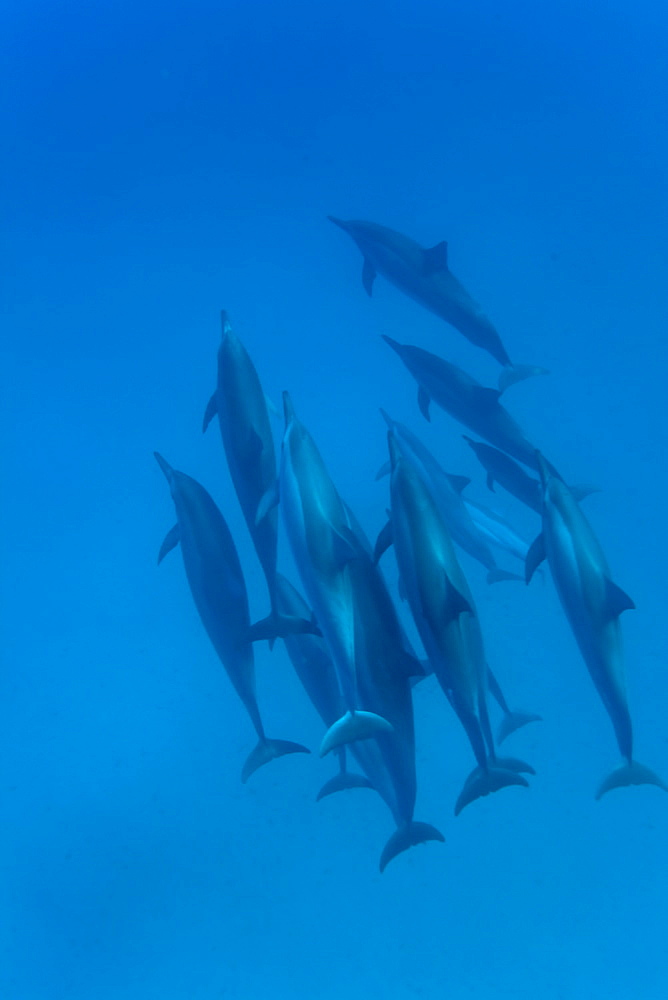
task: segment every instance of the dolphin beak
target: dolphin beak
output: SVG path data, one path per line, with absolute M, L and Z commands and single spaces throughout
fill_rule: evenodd
M 154 452 L 154 456 L 165 476 L 168 482 L 171 484 L 173 476 L 173 469 L 169 464 L 158 452 Z
M 382 408 L 380 408 L 380 412 L 388 428 L 388 429 L 392 430 L 394 422 L 387 412 Z
M 348 223 L 336 217 L 331 216 L 327 216 L 328 220 L 335 224 L 340 228 L 347 232 L 348 230 Z
M 383 340 L 398 354 L 400 355 L 402 345 L 396 341 L 389 337 L 385 335 L 381 335 Z

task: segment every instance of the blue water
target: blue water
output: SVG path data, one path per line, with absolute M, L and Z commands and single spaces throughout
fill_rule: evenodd
M 428 426 L 417 409 L 414 383 L 380 338 L 381 332 L 444 355 L 490 385 L 499 371 L 492 359 L 378 278 L 371 301 L 361 287 L 361 255 L 325 215 L 378 220 L 430 245 L 447 238 L 452 269 L 493 318 L 512 357 L 551 371 L 510 391 L 507 406 L 568 478 L 601 486 L 585 506 L 619 583 L 638 604 L 623 620 L 638 758 L 667 776 L 666 419 L 668 12 L 658 2 L 363 2 L 324 6 L 280 2 L 55 4 L 8 0 L 1 13 L 4 260 L 2 398 L 2 618 L 0 841 L 0 996 L 5 1000 L 196 1000 L 412 998 L 580 1000 L 668 996 L 665 944 L 668 879 L 665 850 L 668 797 L 656 788 L 623 789 L 595 803 L 594 789 L 619 758 L 612 730 L 583 666 L 549 578 L 488 588 L 480 568 L 462 556 L 482 617 L 489 659 L 513 703 L 545 718 L 513 737 L 512 750 L 537 768 L 530 790 L 512 789 L 451 815 L 471 754 L 439 689 L 427 681 L 415 691 L 419 780 L 417 818 L 443 828 L 447 843 L 415 848 L 378 875 L 378 856 L 393 826 L 382 802 L 364 791 L 313 801 L 335 762 L 297 755 L 270 764 L 242 786 L 238 776 L 254 734 L 197 619 L 177 552 L 156 568 L 157 550 L 175 515 L 153 449 L 206 484 L 232 527 L 246 573 L 254 619 L 267 613 L 266 589 L 228 476 L 217 427 L 201 435 L 202 413 L 214 386 L 220 309 L 226 307 L 274 402 L 287 387 L 342 493 L 373 536 L 383 524 L 388 485 L 373 478 L 387 454 L 380 405 L 421 434 L 450 471 L 473 477 L 472 496 L 495 504 L 531 540 L 538 519 L 502 493 L 493 498 L 457 424 L 437 410 Z M 323 732 L 279 645 L 272 655 L 264 644 L 256 650 L 259 696 L 270 733 L 317 748 Z

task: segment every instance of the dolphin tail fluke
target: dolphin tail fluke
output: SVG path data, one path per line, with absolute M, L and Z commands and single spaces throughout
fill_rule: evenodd
M 467 779 L 455 805 L 455 815 L 459 815 L 464 807 L 479 798 L 484 797 L 505 787 L 516 786 L 528 787 L 528 781 L 515 771 L 496 766 L 491 766 L 484 770 L 477 766 Z
M 430 841 L 446 842 L 441 832 L 430 824 L 412 821 L 399 827 L 388 840 L 381 855 L 379 867 L 381 874 L 390 861 L 398 855 L 413 846 Z
M 571 492 L 576 500 L 579 502 L 594 494 L 598 493 L 602 491 L 600 487 L 589 483 L 577 484 L 569 486 Z
M 632 760 L 622 765 L 611 772 L 600 785 L 596 795 L 597 800 L 612 789 L 642 784 L 654 785 L 668 792 L 668 786 L 656 773 L 641 763 Z
M 513 580 L 524 581 L 524 577 L 518 574 L 498 568 L 493 568 L 487 572 L 487 582 L 490 584 L 500 582 Z
M 536 714 L 519 711 L 509 711 L 504 716 L 497 730 L 497 742 L 499 745 L 509 736 L 517 730 L 533 722 L 542 721 L 542 717 Z
M 498 382 L 499 392 L 504 393 L 508 388 L 517 383 L 537 375 L 544 375 L 549 374 L 548 370 L 539 366 L 527 365 L 506 365 L 499 376 Z
M 316 801 L 319 801 L 328 796 L 341 791 L 358 788 L 366 788 L 375 790 L 374 785 L 365 777 L 355 773 L 343 772 L 338 774 L 324 784 L 318 793 Z
M 248 632 L 249 641 L 254 642 L 268 639 L 272 647 L 275 639 L 297 634 L 312 634 L 320 636 L 322 633 L 314 621 L 295 616 L 280 614 L 274 612 L 250 626 Z
M 356 710 L 354 712 L 348 711 L 327 730 L 323 739 L 320 749 L 321 758 L 337 747 L 360 740 L 371 738 L 386 733 L 393 732 L 393 727 L 387 720 L 374 713 Z
M 246 760 L 242 770 L 241 781 L 245 784 L 253 773 L 265 764 L 277 758 L 294 753 L 311 753 L 308 749 L 300 744 L 284 740 L 265 739 L 259 741 Z

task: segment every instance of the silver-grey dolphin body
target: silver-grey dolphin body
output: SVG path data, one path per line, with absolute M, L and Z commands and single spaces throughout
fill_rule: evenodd
M 353 595 L 348 565 L 351 557 L 356 556 L 359 548 L 346 510 L 312 437 L 296 416 L 288 393 L 284 393 L 285 429 L 282 443 L 278 490 L 275 496 L 267 495 L 259 513 L 263 514 L 270 504 L 279 501 L 289 543 L 306 596 L 329 647 L 337 672 L 346 712 L 326 733 L 321 748 L 321 756 L 340 745 L 391 730 L 390 724 L 374 713 L 361 710 L 358 702 Z
M 258 743 L 245 762 L 242 772 L 242 781 L 246 781 L 257 768 L 275 758 L 292 752 L 309 752 L 304 746 L 287 741 L 266 738 L 256 698 L 253 648 L 246 586 L 235 545 L 224 517 L 207 491 L 193 478 L 172 468 L 160 454 L 154 454 L 168 482 L 176 510 L 177 523 L 168 534 L 160 550 L 159 562 L 175 545 L 180 544 L 186 575 L 198 613 L 215 650 L 249 715 L 258 737 Z
M 276 608 L 278 509 L 269 509 L 261 519 L 256 518 L 260 502 L 276 480 L 277 472 L 274 443 L 265 395 L 253 362 L 239 338 L 233 332 L 227 313 L 222 311 L 222 337 L 218 353 L 217 386 L 207 406 L 203 424 L 204 431 L 213 417 L 217 415 L 231 478 L 252 540 L 266 579 L 272 612 L 266 622 L 269 631 L 271 622 L 276 635 L 312 629 L 309 623 L 287 617 L 279 618 Z
M 465 784 L 456 804 L 456 813 L 474 799 L 509 785 L 527 785 L 527 781 L 497 759 L 494 750 L 486 702 L 487 669 L 480 628 L 471 593 L 457 560 L 448 531 L 428 488 L 403 456 L 390 429 L 388 436 L 392 464 L 391 485 L 391 507 L 395 554 L 410 608 L 423 644 L 438 680 L 464 728 L 470 742 L 478 765 Z
M 632 725 L 627 700 L 619 619 L 622 612 L 635 607 L 630 598 L 612 581 L 605 556 L 593 531 L 568 487 L 561 479 L 553 475 L 538 453 L 537 459 L 543 486 L 543 530 L 532 545 L 527 557 L 526 570 L 527 583 L 542 560 L 547 559 L 559 597 L 590 675 L 613 725 L 618 745 L 625 763 L 605 778 L 598 790 L 597 799 L 613 788 L 634 784 L 654 784 L 667 790 L 662 780 L 648 768 L 633 759 Z
M 436 355 L 415 346 L 400 344 L 383 334 L 383 339 L 396 352 L 418 384 L 418 405 L 426 419 L 430 420 L 429 407 L 431 400 L 457 420 L 500 449 L 531 468 L 537 469 L 536 450 L 511 415 L 500 402 L 501 392 L 491 388 L 484 387 L 461 369 Z
M 375 277 L 378 272 L 407 295 L 453 326 L 472 343 L 488 352 L 503 366 L 511 367 L 511 361 L 493 324 L 449 269 L 447 257 L 447 244 L 442 242 L 431 248 L 425 248 L 399 232 L 371 222 L 356 220 L 346 221 L 330 216 L 330 220 L 350 235 L 363 255 L 363 285 L 370 296 Z

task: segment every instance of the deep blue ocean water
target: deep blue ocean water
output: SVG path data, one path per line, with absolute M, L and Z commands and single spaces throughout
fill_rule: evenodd
M 382 333 L 442 354 L 491 386 L 499 371 L 492 359 L 379 278 L 370 300 L 361 287 L 361 255 L 325 216 L 373 219 L 429 245 L 448 240 L 451 267 L 496 323 L 512 356 L 551 371 L 510 390 L 507 406 L 568 478 L 601 486 L 585 506 L 618 581 L 638 607 L 622 618 L 638 758 L 667 776 L 666 447 L 668 12 L 659 2 L 364 2 L 335 5 L 274 3 L 41 3 L 8 1 L 2 8 L 3 269 L 1 806 L 0 811 L 0 996 L 5 1000 L 202 1000 L 411 998 L 584 1000 L 590 997 L 655 999 L 668 995 L 666 838 L 668 797 L 656 788 L 633 788 L 594 802 L 596 785 L 619 759 L 612 730 L 579 655 L 547 572 L 532 584 L 486 585 L 481 568 L 462 556 L 480 610 L 489 659 L 514 704 L 540 713 L 545 721 L 513 735 L 512 751 L 531 760 L 538 772 L 529 791 L 512 789 L 451 814 L 471 753 L 439 689 L 429 680 L 415 690 L 419 786 L 416 817 L 441 827 L 447 842 L 411 849 L 378 874 L 378 856 L 393 827 L 388 811 L 370 792 L 352 792 L 314 803 L 335 762 L 317 758 L 323 727 L 299 687 L 281 645 L 255 650 L 260 700 L 271 734 L 305 742 L 315 753 L 276 761 L 241 785 L 239 770 L 254 740 L 250 725 L 200 625 L 177 552 L 156 568 L 156 553 L 175 513 L 153 450 L 206 484 L 232 527 L 244 566 L 254 619 L 267 613 L 267 591 L 230 482 L 217 428 L 201 435 L 203 410 L 214 386 L 220 310 L 226 308 L 275 403 L 287 388 L 342 493 L 373 537 L 384 522 L 388 483 L 373 478 L 387 454 L 380 405 L 420 433 L 449 470 L 473 477 L 472 494 L 509 516 L 528 540 L 539 529 L 537 517 L 500 492 L 493 497 L 455 422 L 436 409 L 428 426 L 417 409 L 413 380 L 379 338 Z M 281 538 L 281 566 L 292 566 Z

